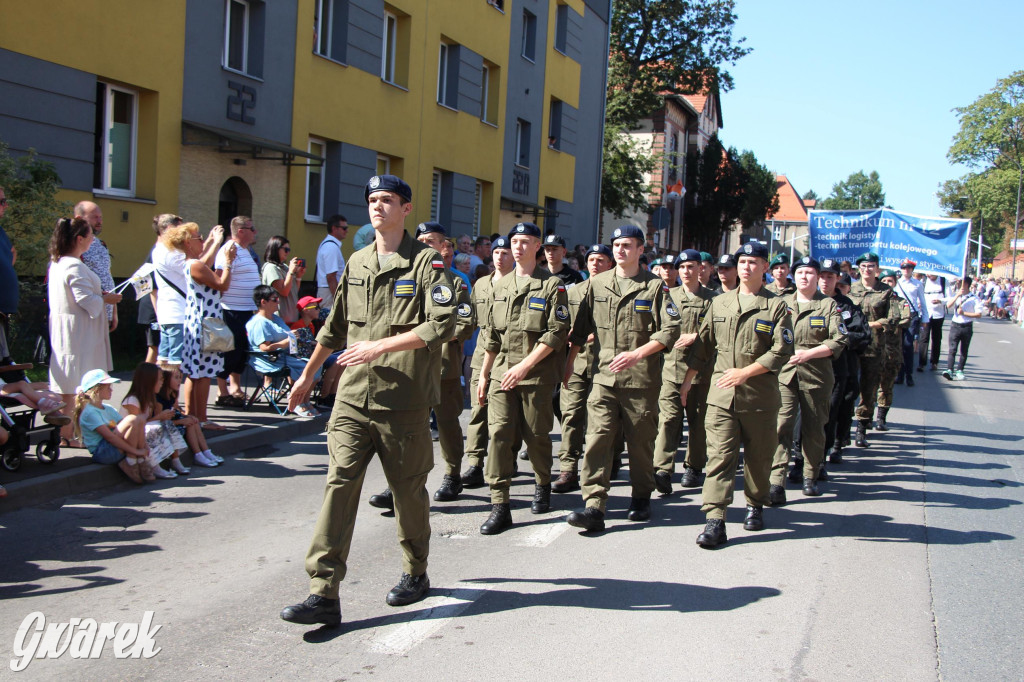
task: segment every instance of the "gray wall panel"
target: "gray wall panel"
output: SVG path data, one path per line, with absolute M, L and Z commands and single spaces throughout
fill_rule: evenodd
M 369 218 L 366 204 L 363 195 L 367 180 L 375 173 L 377 153 L 373 150 L 342 142 L 338 171 L 338 212 L 344 215 L 353 224 L 360 226 L 368 222 Z
M 351 0 L 349 8 L 349 39 L 347 59 L 349 65 L 372 74 L 379 76 L 381 72 L 381 61 L 383 46 L 383 23 L 384 5 L 381 0 Z
M 587 8 L 588 12 L 593 12 L 597 19 L 603 22 L 607 25 L 610 19 L 611 4 L 611 0 L 585 0 L 585 4 Z
M 464 46 L 459 46 L 459 53 L 460 62 L 459 66 L 458 99 L 458 109 L 476 116 L 480 116 L 480 111 L 482 95 L 482 80 L 483 57 Z
M 567 103 L 563 102 L 562 107 L 561 135 L 560 144 L 560 151 L 573 155 L 577 154 L 577 148 L 579 121 L 579 111 Z
M 474 235 L 474 207 L 476 179 L 469 176 L 453 173 L 452 191 L 450 215 L 449 235 L 456 236 L 462 234 Z
M 544 80 L 546 59 L 548 54 L 547 34 L 548 2 L 539 0 L 524 0 L 512 4 L 508 10 L 510 17 L 510 51 L 507 72 L 506 114 L 504 118 L 504 156 L 501 189 L 501 196 L 536 204 L 541 144 L 547 145 L 547 132 L 542 125 L 545 107 L 549 105 L 544 100 Z M 531 123 L 530 168 L 526 170 L 515 167 L 516 133 L 516 121 L 518 117 Z M 537 18 L 535 60 L 531 62 L 522 57 L 523 9 L 530 11 Z M 529 174 L 529 193 L 512 192 L 516 172 Z
M 566 51 L 566 55 L 578 62 L 582 62 L 582 47 L 584 38 L 583 17 L 577 13 L 570 7 L 567 14 L 568 19 L 567 28 Z

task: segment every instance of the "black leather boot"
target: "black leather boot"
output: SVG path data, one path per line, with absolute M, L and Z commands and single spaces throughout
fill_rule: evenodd
M 535 491 L 533 501 L 531 505 L 531 513 L 536 514 L 540 514 L 548 512 L 551 508 L 550 501 L 552 486 L 550 485 L 535 485 Z
M 627 514 L 627 518 L 632 521 L 648 521 L 651 515 L 650 506 L 651 502 L 649 498 L 639 498 L 633 497 Z
M 763 508 L 758 506 L 747 505 L 747 514 L 744 521 L 744 529 L 750 531 L 759 531 L 764 529 L 763 516 Z
M 394 503 L 392 491 L 388 488 L 381 493 L 371 496 L 368 501 L 371 506 L 382 509 L 390 510 L 394 511 Z
M 574 511 L 568 516 L 567 521 L 570 525 L 589 531 L 600 531 L 605 529 L 604 517 L 604 513 L 595 508 L 587 507 L 582 512 Z
M 771 485 L 769 492 L 769 503 L 774 507 L 784 506 L 787 502 L 785 486 L 779 485 Z
M 884 432 L 889 430 L 886 421 L 888 410 L 889 408 L 878 407 L 877 412 L 877 417 L 875 425 L 875 430 Z
M 481 525 L 480 530 L 481 534 L 488 535 L 492 535 L 499 534 L 513 525 L 509 502 L 502 504 L 493 504 L 491 513 L 487 520 Z
M 386 598 L 387 604 L 391 606 L 403 606 L 417 602 L 425 598 L 430 588 L 430 582 L 426 573 L 416 577 L 403 573 L 398 584 L 389 592 Z
M 479 466 L 469 466 L 461 475 L 462 486 L 467 489 L 480 488 L 486 485 L 483 472 L 483 467 Z
M 813 497 L 820 496 L 821 493 L 816 484 L 815 480 L 810 478 L 803 478 L 803 494 L 806 496 Z
M 793 461 L 792 465 L 787 477 L 789 481 L 796 483 L 801 481 L 803 477 L 802 470 L 803 472 L 804 461 L 803 457 L 795 457 Z
M 870 420 L 860 420 L 857 429 L 855 437 L 855 445 L 860 448 L 868 448 L 868 443 L 866 439 L 866 432 L 868 424 Z
M 463 490 L 463 486 L 459 474 L 453 475 L 445 475 L 441 485 L 434 495 L 434 500 L 444 502 L 455 501 Z
M 656 471 L 654 474 L 654 482 L 656 490 L 663 495 L 668 495 L 672 493 L 671 477 L 671 473 L 667 471 Z
M 317 624 L 336 625 L 340 624 L 342 619 L 339 599 L 330 599 L 316 595 L 310 595 L 304 602 L 286 607 L 281 611 L 280 616 L 283 620 L 294 623 L 308 625 Z
M 723 544 L 727 542 L 725 523 L 723 519 L 708 519 L 705 528 L 697 537 L 696 542 L 700 547 L 711 549 Z
M 837 444 L 833 446 L 832 450 L 830 451 L 828 459 L 831 464 L 841 464 L 843 461 L 843 451 L 842 447 Z
M 681 480 L 681 486 L 684 488 L 691 488 L 698 487 L 700 484 L 701 471 L 688 466 L 684 468 Z

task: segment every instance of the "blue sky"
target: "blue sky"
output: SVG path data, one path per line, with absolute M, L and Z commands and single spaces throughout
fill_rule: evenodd
M 719 135 L 726 146 L 752 150 L 761 162 L 775 173 L 785 173 L 801 195 L 812 188 L 824 199 L 833 185 L 857 170 L 878 170 L 889 206 L 908 213 L 938 215 L 937 187 L 942 181 L 962 175 L 967 169 L 951 166 L 945 157 L 959 123 L 951 108 L 968 105 L 1013 71 L 1024 69 L 1024 52 L 1019 33 L 1024 23 L 1024 3 L 1017 0 L 958 2 L 943 0 L 863 0 L 856 2 L 777 0 L 738 0 L 735 36 L 745 36 L 753 51 L 730 68 L 736 87 L 722 98 L 724 126 Z

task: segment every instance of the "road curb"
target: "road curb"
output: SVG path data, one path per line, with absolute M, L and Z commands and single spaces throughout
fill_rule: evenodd
M 90 463 L 85 465 L 46 475 L 38 476 L 22 481 L 5 484 L 9 496 L 0 500 L 0 515 L 28 507 L 42 505 L 66 497 L 91 492 L 118 485 L 126 484 L 127 480 L 117 467 Z M 241 430 L 207 437 L 208 444 L 221 456 L 227 458 L 233 457 L 249 449 L 321 433 L 325 427 L 325 418 L 293 420 L 271 424 L 251 426 Z M 186 454 L 183 458 L 184 463 L 191 466 L 192 454 Z

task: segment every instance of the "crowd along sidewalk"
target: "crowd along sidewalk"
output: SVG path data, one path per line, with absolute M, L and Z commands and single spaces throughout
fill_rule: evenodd
M 33 438 L 33 445 L 23 456 L 21 467 L 15 472 L 0 469 L 0 482 L 8 492 L 7 498 L 0 498 L 0 514 L 18 509 L 47 503 L 65 497 L 117 485 L 132 485 L 116 466 L 93 464 L 86 449 L 62 447 L 57 461 L 51 464 L 42 463 L 35 457 L 35 443 L 41 439 L 40 435 Z M 319 408 L 323 415 L 316 418 L 300 418 L 290 414 L 281 417 L 264 401 L 256 402 L 248 412 L 238 407 L 216 407 L 211 396 L 208 419 L 225 427 L 223 431 L 205 430 L 204 434 L 212 450 L 227 460 L 222 466 L 231 466 L 230 458 L 252 448 L 288 441 L 324 431 L 329 413 L 329 408 Z M 112 375 L 122 380 L 114 386 L 111 404 L 118 407 L 129 389 L 131 373 L 116 372 Z M 193 466 L 191 452 L 181 459 L 186 466 Z M 214 387 L 210 395 L 217 394 Z

